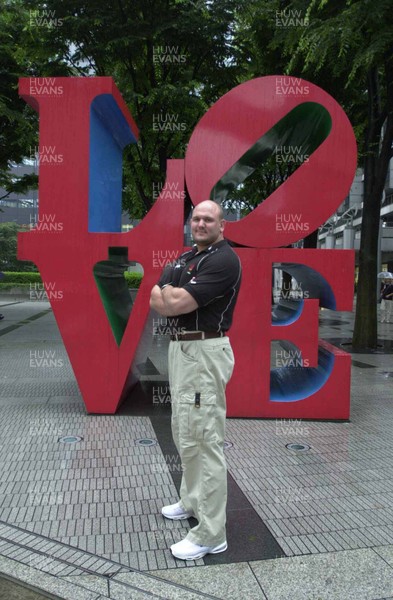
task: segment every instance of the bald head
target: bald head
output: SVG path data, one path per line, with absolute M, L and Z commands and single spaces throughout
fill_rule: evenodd
M 194 209 L 193 213 L 194 215 L 195 208 L 199 208 L 216 211 L 217 216 L 219 220 L 223 220 L 224 218 L 224 214 L 221 205 L 209 199 L 208 199 L 199 203 Z
M 221 206 L 211 200 L 205 200 L 196 205 L 193 211 L 191 221 L 191 230 L 193 238 L 197 245 L 199 251 L 223 239 L 224 222 L 223 215 L 223 211 Z

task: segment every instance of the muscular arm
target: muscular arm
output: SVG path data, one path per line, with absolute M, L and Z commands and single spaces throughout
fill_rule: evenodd
M 186 314 L 192 312 L 198 308 L 198 305 L 194 298 L 185 289 L 174 287 L 168 285 L 162 289 L 157 285 L 155 285 L 152 290 L 150 300 L 150 307 L 157 311 L 160 315 L 168 317 L 171 316 L 176 316 L 180 314 Z

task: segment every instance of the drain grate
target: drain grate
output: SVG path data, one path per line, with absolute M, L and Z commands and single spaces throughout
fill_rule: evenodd
M 66 436 L 58 438 L 58 442 L 70 444 L 80 442 L 78 441 L 83 441 L 84 438 L 80 436 Z
M 136 445 L 143 446 L 153 446 L 157 444 L 157 440 L 150 438 L 140 438 L 142 439 L 138 439 L 135 441 Z
M 305 452 L 306 451 L 310 450 L 311 446 L 307 445 L 309 444 L 297 443 L 290 443 L 285 446 L 288 450 Z

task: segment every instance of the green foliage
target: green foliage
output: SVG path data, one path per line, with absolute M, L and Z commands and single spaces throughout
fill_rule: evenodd
M 19 271 L 37 271 L 36 266 L 32 263 L 28 261 L 19 261 L 17 258 L 17 234 L 20 229 L 18 225 L 12 222 L 13 223 L 0 223 L 0 271 L 6 270 Z
M 17 283 L 13 282 L 3 283 L 2 284 L 0 280 L 0 292 L 5 291 L 18 289 L 25 290 L 30 290 L 31 288 L 30 289 L 31 284 L 29 283 Z
M 37 186 L 37 178 L 33 176 L 22 176 L 10 175 L 9 170 L 13 163 L 21 163 L 24 157 L 30 155 L 30 147 L 37 145 L 37 119 L 18 95 L 18 77 L 26 74 L 27 65 L 25 59 L 24 53 L 21 49 L 23 45 L 22 39 L 26 16 L 26 12 L 19 3 L 9 3 L 1 0 L 0 5 L 0 187 L 6 190 L 2 197 L 6 197 L 11 193 L 20 193 Z
M 126 281 L 129 288 L 139 288 L 141 284 L 143 276 L 141 273 L 139 273 L 125 272 L 124 276 L 125 276 Z
M 295 51 L 287 69 L 290 69 L 298 64 L 299 59 L 303 61 L 303 69 L 307 71 L 310 66 L 318 71 L 326 64 L 332 69 L 333 75 L 337 76 L 345 72 L 347 81 L 347 87 L 359 80 L 364 81 L 365 74 L 374 64 L 382 64 L 386 56 L 386 52 L 392 49 L 393 38 L 391 1 L 387 0 L 344 0 L 334 1 L 325 0 L 318 2 L 299 2 L 307 6 L 307 14 L 310 21 L 310 27 L 298 32 L 291 49 Z
M 29 45 L 33 56 L 41 56 L 42 75 L 47 75 L 52 61 L 78 75 L 113 76 L 140 130 L 139 142 L 125 150 L 124 157 L 123 207 L 134 218 L 141 218 L 151 207 L 159 189 L 165 182 L 167 158 L 183 158 L 190 135 L 195 125 L 211 104 L 240 81 L 245 74 L 234 39 L 235 16 L 247 5 L 246 0 L 221 0 L 213 2 L 202 0 L 124 0 L 114 3 L 104 1 L 72 0 L 66 3 L 62 0 L 28 0 L 23 3 L 24 9 L 37 15 L 29 29 Z M 56 25 L 49 27 L 37 26 L 45 10 L 47 14 L 53 14 Z
M 14 287 L 28 287 L 34 283 L 38 283 L 42 284 L 41 274 L 37 272 L 14 272 L 4 271 L 0 281 L 0 289 L 10 289 Z M 126 281 L 129 288 L 139 288 L 142 281 L 143 276 L 141 273 L 125 272 L 124 275 Z
M 1 278 L 0 281 L 1 284 L 24 284 L 28 285 L 31 283 L 42 283 L 41 275 L 37 272 L 12 272 L 7 271 L 3 272 L 4 277 Z

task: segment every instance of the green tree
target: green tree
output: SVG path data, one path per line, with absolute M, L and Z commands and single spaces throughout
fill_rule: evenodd
M 0 137 L 0 187 L 5 190 L 0 199 L 4 199 L 12 193 L 21 193 L 37 185 L 37 176 L 25 175 L 19 178 L 10 172 L 10 167 L 14 164 L 21 163 L 24 157 L 29 155 L 29 148 L 36 143 L 37 120 L 27 108 L 24 102 L 19 98 L 17 89 L 18 81 L 18 76 L 23 74 L 24 64 L 19 45 L 22 37 L 25 24 L 25 16 L 21 12 L 12 9 L 2 0 L 0 4 Z
M 100 0 L 72 0 L 66 3 L 61 0 L 28 0 L 25 4 L 34 16 L 30 34 L 37 37 L 37 53 L 43 39 L 52 56 L 59 56 L 77 75 L 113 76 L 140 130 L 140 142 L 127 148 L 124 154 L 124 181 L 123 206 L 133 218 L 141 217 L 151 208 L 160 187 L 165 182 L 166 162 L 168 158 L 183 158 L 188 140 L 196 123 L 213 102 L 238 83 L 243 69 L 237 60 L 233 40 L 234 24 L 237 12 L 246 4 L 245 0 L 220 0 L 213 2 L 201 0 L 120 0 L 113 4 Z M 42 27 L 44 14 L 53 16 L 54 26 Z
M 72 67 L 50 46 L 46 42 L 47 33 L 46 28 L 34 26 L 32 16 L 25 3 L 20 0 L 0 0 L 0 187 L 6 191 L 0 198 L 6 198 L 11 194 L 18 194 L 37 187 L 38 182 L 36 174 L 17 175 L 9 170 L 13 165 L 22 163 L 25 158 L 32 158 L 38 145 L 38 117 L 18 95 L 18 77 L 65 75 L 72 74 Z

